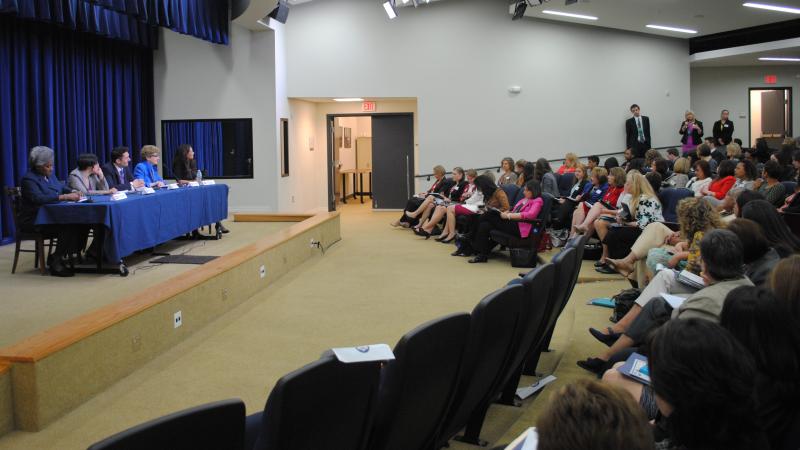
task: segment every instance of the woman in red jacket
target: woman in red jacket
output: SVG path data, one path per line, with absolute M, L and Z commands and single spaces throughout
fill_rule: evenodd
M 712 205 L 717 206 L 721 204 L 729 190 L 732 188 L 736 181 L 734 174 L 736 165 L 732 160 L 724 160 L 719 165 L 717 170 L 718 174 L 717 179 L 708 185 L 701 188 L 701 193 Z

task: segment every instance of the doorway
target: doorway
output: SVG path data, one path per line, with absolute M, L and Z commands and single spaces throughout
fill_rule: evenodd
M 414 144 L 413 113 L 377 113 L 373 114 L 327 114 L 328 160 L 328 204 L 330 212 L 336 210 L 337 203 L 342 203 L 371 201 L 373 210 L 400 210 L 404 207 L 413 190 L 414 157 Z
M 761 137 L 765 138 L 770 148 L 779 148 L 784 138 L 793 135 L 791 114 L 792 108 L 792 87 L 777 87 L 773 88 L 749 88 L 749 106 L 750 120 L 749 124 L 750 140 L 750 146 L 754 148 L 756 139 Z

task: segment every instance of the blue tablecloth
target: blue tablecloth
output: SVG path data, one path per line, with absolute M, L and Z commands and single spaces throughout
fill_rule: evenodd
M 155 194 L 143 195 L 129 192 L 126 200 L 112 201 L 109 196 L 92 196 L 93 203 L 61 203 L 46 205 L 40 208 L 36 220 L 36 225 L 62 224 L 101 224 L 105 226 L 104 256 L 106 260 L 116 262 L 138 250 L 150 248 L 190 232 L 199 228 L 225 219 L 228 214 L 228 186 L 223 184 L 182 188 L 175 190 L 158 190 Z

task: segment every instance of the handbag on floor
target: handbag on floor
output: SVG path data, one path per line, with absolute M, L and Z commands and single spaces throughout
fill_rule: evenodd
M 613 324 L 619 321 L 632 307 L 641 292 L 639 289 L 632 288 L 630 289 L 626 289 L 612 297 L 614 304 L 614 311 L 609 319 Z

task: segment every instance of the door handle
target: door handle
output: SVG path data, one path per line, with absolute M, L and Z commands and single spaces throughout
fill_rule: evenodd
M 410 180 L 411 176 L 410 171 L 409 157 L 410 156 L 406 155 L 406 171 L 407 191 L 407 198 L 411 198 L 410 187 Z

